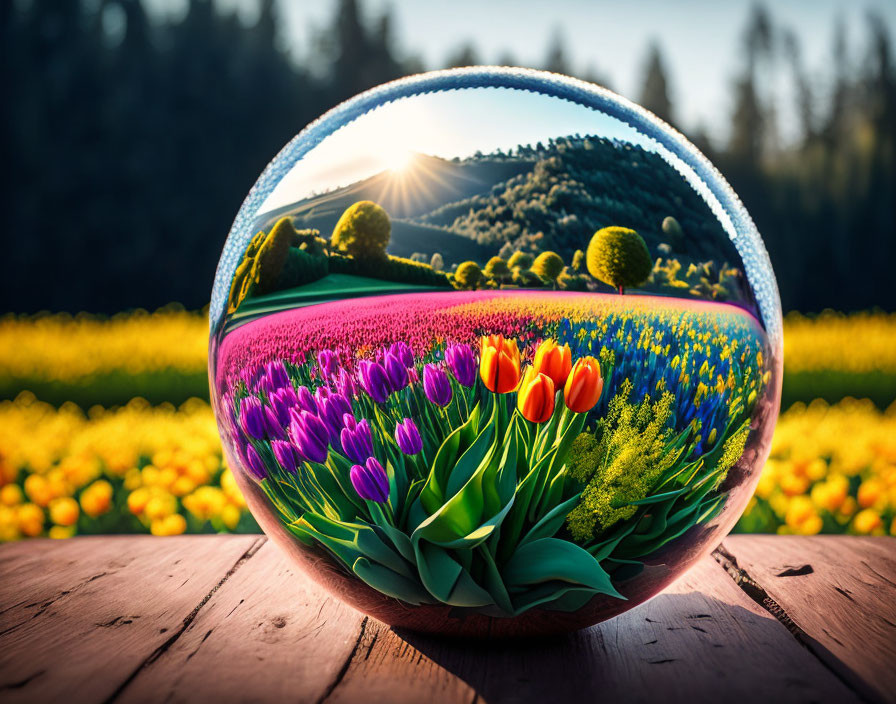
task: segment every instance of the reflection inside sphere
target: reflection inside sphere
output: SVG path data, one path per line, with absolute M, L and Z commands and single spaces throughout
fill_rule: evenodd
M 776 415 L 780 365 L 779 311 L 771 269 L 754 229 L 727 187 L 679 136 L 611 95 L 567 79 L 532 72 L 480 71 L 421 77 L 338 108 L 292 142 L 269 167 L 237 219 L 216 277 L 210 361 L 218 421 L 230 461 L 258 522 L 319 581 L 355 606 L 395 625 L 449 632 L 549 632 L 589 625 L 649 598 L 717 543 L 741 514 L 756 483 Z

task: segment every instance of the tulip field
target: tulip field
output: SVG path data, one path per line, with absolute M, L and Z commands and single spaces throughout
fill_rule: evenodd
M 176 533 L 257 530 L 223 457 L 213 415 L 207 400 L 207 323 L 204 315 L 171 308 L 152 313 L 138 312 L 108 318 L 64 315 L 8 316 L 0 320 L 0 398 L 0 453 L 0 540 L 112 532 Z M 896 384 L 896 316 L 878 313 L 847 316 L 830 313 L 817 317 L 789 316 L 785 322 L 785 401 L 772 444 L 772 453 L 756 492 L 736 530 L 801 534 L 840 532 L 896 535 L 896 406 L 891 406 Z M 401 442 L 414 442 L 409 428 Z M 798 378 L 799 384 L 789 386 L 788 377 Z M 872 400 L 839 399 L 851 395 Z

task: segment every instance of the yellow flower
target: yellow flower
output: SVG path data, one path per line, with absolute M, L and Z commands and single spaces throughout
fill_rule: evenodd
M 148 502 L 152 495 L 149 489 L 145 487 L 140 487 L 129 494 L 127 498 L 127 503 L 129 511 L 136 516 L 141 515 L 144 511 Z
M 53 539 L 66 539 L 75 535 L 75 527 L 73 526 L 53 525 L 48 531 L 48 536 Z
M 152 535 L 161 536 L 181 535 L 186 529 L 186 520 L 182 515 L 175 513 L 170 515 L 152 520 L 150 526 L 150 531 Z
M 863 534 L 882 533 L 883 523 L 882 519 L 879 513 L 870 508 L 866 508 L 856 514 L 851 525 L 856 533 Z
M 93 518 L 106 513 L 111 509 L 111 502 L 113 491 L 112 485 L 107 480 L 97 480 L 83 491 L 80 497 L 81 508 L 87 516 Z
M 77 521 L 80 513 L 78 502 L 70 497 L 61 497 L 55 499 L 50 502 L 49 509 L 50 518 L 52 522 L 60 526 L 73 526 Z
M 167 492 L 161 491 L 151 497 L 145 506 L 144 513 L 150 521 L 166 518 L 177 511 L 177 501 L 175 497 Z
M 32 474 L 26 477 L 24 484 L 24 490 L 30 501 L 40 507 L 46 507 L 54 497 L 50 486 L 45 477 L 39 474 Z
M 869 478 L 862 482 L 858 489 L 857 496 L 857 502 L 861 508 L 883 508 L 886 504 L 886 499 L 885 488 L 882 482 L 876 478 Z
M 17 511 L 18 527 L 20 532 L 25 535 L 31 537 L 36 537 L 42 533 L 45 519 L 44 513 L 41 507 L 33 503 L 25 503 L 18 507 Z
M 0 488 L 0 504 L 11 507 L 16 506 L 22 503 L 24 499 L 24 495 L 20 487 L 15 484 L 8 484 Z

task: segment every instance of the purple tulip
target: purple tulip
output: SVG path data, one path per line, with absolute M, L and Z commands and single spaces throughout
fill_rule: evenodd
M 290 418 L 289 411 L 298 405 L 298 398 L 292 386 L 288 386 L 275 390 L 269 395 L 268 399 L 282 427 L 285 427 L 289 422 Z
M 442 407 L 447 406 L 452 397 L 452 389 L 448 378 L 444 371 L 432 364 L 427 364 L 424 369 L 424 391 L 428 399 L 433 403 Z
M 395 438 L 401 452 L 407 455 L 415 455 L 421 452 L 422 448 L 422 440 L 418 428 L 411 418 L 406 418 L 396 425 L 395 434 Z
M 285 432 L 284 427 L 281 423 L 275 410 L 269 406 L 264 406 L 264 415 L 265 429 L 268 437 L 281 440 L 285 438 Z
M 267 390 L 271 392 L 291 385 L 289 377 L 284 364 L 279 359 L 266 364 L 264 370 L 264 377 Z
M 408 368 L 414 366 L 414 359 L 412 349 L 403 341 L 397 341 L 390 346 L 389 351 L 390 354 L 398 358 L 405 367 Z
M 475 381 L 477 369 L 476 363 L 472 349 L 467 344 L 455 344 L 448 347 L 445 352 L 445 359 L 451 371 L 458 383 L 466 387 L 472 387 Z
M 288 435 L 302 456 L 314 462 L 325 463 L 328 454 L 329 436 L 327 428 L 323 421 L 315 415 L 304 410 L 292 412 L 292 419 L 289 426 Z
M 322 379 L 331 379 L 337 370 L 338 364 L 338 356 L 331 349 L 324 349 L 317 353 L 317 361 Z
M 404 388 L 408 385 L 408 374 L 406 366 L 399 357 L 389 352 L 385 356 L 383 365 L 385 369 L 391 391 L 396 392 Z
M 297 403 L 299 408 L 313 414 L 317 414 L 319 410 L 313 395 L 307 387 L 303 386 L 299 386 L 297 390 Z
M 345 369 L 340 369 L 335 382 L 337 391 L 349 399 L 354 399 L 357 395 L 357 391 L 354 377 Z
M 244 432 L 250 437 L 261 440 L 265 438 L 266 425 L 264 407 L 260 399 L 254 396 L 245 396 L 240 403 L 240 424 Z
M 350 469 L 350 478 L 354 488 L 361 498 L 379 503 L 384 503 L 388 500 L 389 492 L 389 484 L 387 475 L 381 464 L 373 457 L 369 457 L 364 465 L 356 464 Z
M 292 444 L 283 440 L 272 440 L 271 445 L 275 457 L 284 470 L 294 474 L 297 472 L 297 465 L 298 459 L 296 455 L 296 451 Z
M 345 456 L 355 462 L 360 463 L 364 462 L 366 458 L 372 455 L 373 451 L 372 435 L 370 425 L 366 419 L 359 422 L 349 414 L 344 414 L 344 426 L 340 434 L 341 443 Z
M 338 442 L 340 433 L 344 425 L 343 418 L 346 414 L 351 414 L 351 406 L 347 398 L 341 394 L 322 387 L 317 390 L 315 397 L 319 411 L 319 415 L 326 424 L 329 432 L 331 441 Z
M 246 462 L 246 466 L 255 478 L 259 480 L 264 480 L 267 476 L 267 469 L 260 455 L 251 443 L 246 443 L 244 453 Z
M 363 360 L 359 363 L 358 374 L 360 383 L 365 392 L 377 403 L 384 403 L 390 394 L 390 384 L 388 376 L 385 370 L 381 364 L 368 360 Z

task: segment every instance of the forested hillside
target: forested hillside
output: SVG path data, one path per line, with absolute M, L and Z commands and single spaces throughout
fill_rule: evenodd
M 508 242 L 512 248 L 536 251 L 553 250 L 568 258 L 576 249 L 583 248 L 596 230 L 611 225 L 630 227 L 641 233 L 654 255 L 658 244 L 666 241 L 674 252 L 686 253 L 693 257 L 739 264 L 739 257 L 707 205 L 670 165 L 659 156 L 636 145 L 592 136 L 584 137 L 576 135 L 521 149 L 508 159 L 531 162 L 532 169 L 494 185 L 490 191 L 448 204 L 418 219 L 422 223 L 443 227 L 497 250 Z M 682 235 L 671 242 L 662 233 L 662 222 L 669 215 L 681 224 Z

